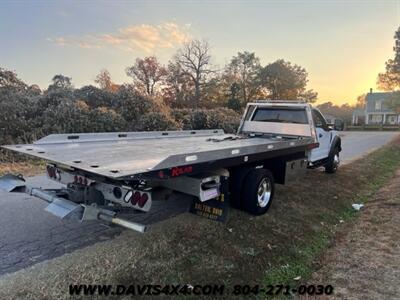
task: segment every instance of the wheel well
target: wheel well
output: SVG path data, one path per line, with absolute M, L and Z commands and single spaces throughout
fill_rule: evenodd
M 339 136 L 335 136 L 332 142 L 330 150 L 329 155 L 330 156 L 334 153 L 335 149 L 338 149 L 339 153 L 342 149 L 341 146 L 341 138 Z
M 243 183 L 250 170 L 254 168 L 256 166 L 250 165 L 246 165 L 244 166 L 231 168 L 227 171 L 229 171 L 229 183 L 230 201 L 233 207 L 240 208 L 242 207 L 241 198 Z
M 233 190 L 241 192 L 243 182 L 249 171 L 259 166 L 272 172 L 274 177 L 275 183 L 281 184 L 285 184 L 285 178 L 286 162 L 289 161 L 304 158 L 306 157 L 305 152 L 299 152 L 288 155 L 282 156 L 278 158 L 273 158 L 266 160 L 253 163 L 242 166 L 229 169 L 231 186 L 234 189 L 231 189 L 233 194 Z

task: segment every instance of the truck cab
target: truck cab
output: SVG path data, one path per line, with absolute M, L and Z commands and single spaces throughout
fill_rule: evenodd
M 324 117 L 320 111 L 309 103 L 290 101 L 262 101 L 262 100 L 248 104 L 242 120 L 238 130 L 238 134 L 267 134 L 278 138 L 289 137 L 297 138 L 308 137 L 312 137 L 317 145 L 308 152 L 308 164 L 309 168 L 324 167 L 327 173 L 335 173 L 340 163 L 339 154 L 341 150 L 341 140 L 337 131 L 329 127 Z

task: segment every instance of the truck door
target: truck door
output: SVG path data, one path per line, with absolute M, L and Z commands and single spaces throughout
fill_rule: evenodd
M 313 109 L 312 113 L 314 124 L 316 128 L 316 133 L 319 144 L 319 147 L 312 150 L 311 152 L 310 161 L 314 162 L 321 159 L 327 158 L 329 154 L 330 148 L 331 137 L 331 133 L 329 128 L 324 118 L 321 113 L 317 110 Z

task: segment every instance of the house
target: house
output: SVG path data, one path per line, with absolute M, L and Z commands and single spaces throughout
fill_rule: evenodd
M 397 112 L 389 108 L 386 103 L 390 98 L 392 94 L 391 92 L 373 92 L 371 88 L 370 91 L 366 96 L 365 103 L 365 108 L 361 109 L 357 109 L 353 112 L 352 119 L 352 125 L 376 125 L 380 124 L 385 125 L 400 125 L 400 113 L 398 110 Z

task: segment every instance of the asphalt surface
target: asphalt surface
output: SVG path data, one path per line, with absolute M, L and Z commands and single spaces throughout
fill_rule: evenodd
M 96 221 L 79 223 L 79 222 L 60 219 L 43 210 L 47 204 L 43 201 L 24 194 L 0 192 L 0 203 L 1 207 L 0 214 L 0 275 L 13 272 L 42 261 L 47 260 L 95 243 L 111 239 L 122 232 L 123 228 L 107 226 Z M 343 163 L 347 163 L 378 148 L 387 143 L 399 133 L 391 132 L 343 132 L 342 137 L 342 148 L 341 159 Z M 170 201 L 153 206 L 151 213 L 132 216 L 128 219 L 146 224 L 151 224 L 187 211 L 188 204 L 190 204 L 190 199 L 179 197 Z M 53 188 L 58 187 L 44 176 L 36 176 L 27 179 L 31 184 L 38 187 Z
M 369 153 L 391 141 L 395 137 L 400 135 L 400 133 L 396 132 L 340 132 L 340 136 L 342 137 L 342 152 L 340 153 L 341 163 L 344 164 L 348 163 L 360 157 Z
M 121 233 L 124 229 L 118 226 L 109 226 L 103 223 L 95 221 L 89 221 L 81 222 L 74 220 L 61 219 L 45 211 L 46 202 L 28 195 L 19 193 L 8 193 L 0 191 L 0 234 L 0 275 L 17 271 L 42 261 L 48 260 L 101 241 L 109 240 Z M 191 202 L 189 197 L 182 195 L 177 195 L 164 203 L 157 202 L 153 204 L 151 212 L 132 215 L 121 215 L 126 219 L 143 224 L 149 225 L 186 212 Z M 60 185 L 48 179 L 43 175 L 26 178 L 27 182 L 32 186 L 52 189 L 60 187 Z

